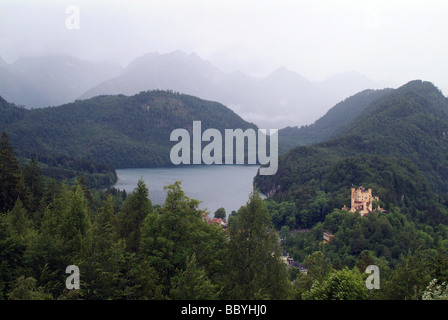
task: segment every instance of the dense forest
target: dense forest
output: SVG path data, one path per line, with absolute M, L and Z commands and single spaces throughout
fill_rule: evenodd
M 45 175 L 54 178 L 66 178 L 71 180 L 84 176 L 90 187 L 106 187 L 116 183 L 115 168 L 148 167 L 171 166 L 170 150 L 177 143 L 170 140 L 170 134 L 174 129 L 183 128 L 192 134 L 193 121 L 200 120 L 203 130 L 210 128 L 216 129 L 223 133 L 225 129 L 258 129 L 255 125 L 247 122 L 222 104 L 170 91 L 146 91 L 129 97 L 124 95 L 95 97 L 87 100 L 80 100 L 61 106 L 28 110 L 9 103 L 0 97 L 0 131 L 6 130 L 22 164 L 34 158 L 42 167 Z
M 298 127 L 287 127 L 279 130 L 279 153 L 285 153 L 294 147 L 308 145 L 324 141 L 337 136 L 346 126 L 374 101 L 392 91 L 392 89 L 383 89 L 381 90 L 365 90 L 347 98 L 334 106 L 323 116 L 310 125 Z
M 188 198 L 178 181 L 166 186 L 167 196 L 163 205 L 153 205 L 149 197 L 149 191 L 142 179 L 130 195 L 114 188 L 106 190 L 88 188 L 84 180 L 68 183 L 43 176 L 39 166 L 34 162 L 21 167 L 7 136 L 3 134 L 1 138 L 0 163 L 0 256 L 0 299 L 19 300 L 127 299 L 176 300 L 221 300 L 369 299 L 445 299 L 448 292 L 443 282 L 448 280 L 448 264 L 446 240 L 447 228 L 431 230 L 418 227 L 394 206 L 387 215 L 370 215 L 365 220 L 357 214 L 348 214 L 337 210 L 327 216 L 325 222 L 316 224 L 310 232 L 290 234 L 285 228 L 277 232 L 274 227 L 272 206 L 255 191 L 250 196 L 245 206 L 232 213 L 228 228 L 206 223 L 203 218 L 204 212 L 198 209 L 199 200 Z M 382 284 L 387 290 L 368 290 L 365 283 L 367 275 L 364 271 L 366 266 L 374 263 L 381 267 Z M 280 258 L 285 247 L 297 248 L 296 256 L 301 258 L 307 269 L 307 274 L 303 274 L 298 267 L 288 266 Z M 67 266 L 79 267 L 80 289 L 67 287 Z M 321 230 L 331 230 L 335 236 L 334 242 L 321 245 Z
M 335 208 L 340 208 L 349 204 L 350 186 L 371 186 L 383 202 L 387 209 L 389 205 L 397 205 L 421 220 L 434 221 L 430 224 L 447 223 L 442 207 L 435 205 L 434 213 L 424 210 L 448 191 L 448 160 L 446 156 L 448 149 L 446 134 L 448 130 L 448 100 L 431 84 L 419 81 L 413 81 L 376 100 L 341 130 L 340 134 L 333 139 L 308 146 L 303 146 L 294 148 L 279 158 L 279 167 L 277 173 L 271 176 L 257 176 L 255 182 L 260 191 L 278 201 L 294 201 L 297 208 L 294 221 L 289 226 L 307 228 L 320 221 Z
M 307 267 L 320 266 L 320 274 L 311 277 L 299 275 L 294 284 L 299 293 L 297 299 L 308 299 L 313 297 L 328 298 L 315 283 L 328 281 L 323 274 L 331 278 L 332 270 L 365 270 L 367 265 L 378 265 L 381 271 L 382 289 L 371 291 L 375 299 L 422 299 L 430 281 L 440 289 L 447 280 L 448 260 L 447 159 L 448 102 L 438 89 L 429 82 L 413 81 L 397 89 L 385 93 L 358 112 L 357 116 L 335 131 L 332 139 L 307 146 L 300 146 L 292 149 L 280 157 L 278 173 L 271 176 L 256 176 L 255 183 L 260 190 L 267 195 L 266 204 L 271 214 L 273 224 L 280 233 L 284 248 L 294 260 L 299 261 Z M 384 210 L 373 211 L 366 216 L 340 209 L 351 204 L 351 187 L 370 187 L 379 200 L 374 203 L 374 208 L 381 206 Z M 323 240 L 324 233 L 333 235 L 327 244 Z
M 203 218 L 204 213 L 198 209 L 199 201 L 188 197 L 183 191 L 179 181 L 166 186 L 167 196 L 163 206 L 152 205 L 146 185 L 141 179 L 134 191 L 130 195 L 115 189 L 104 190 L 88 188 L 83 180 L 70 183 L 44 177 L 40 168 L 34 163 L 21 167 L 7 136 L 3 134 L 1 138 L 0 169 L 0 256 L 0 299 L 231 299 L 285 299 L 289 297 L 291 288 L 288 280 L 286 267 L 280 259 L 280 244 L 271 223 L 270 215 L 260 195 L 255 192 L 249 198 L 247 204 L 240 209 L 227 230 L 217 225 L 207 223 Z M 66 288 L 66 267 L 76 265 L 80 271 L 80 290 Z
M 1 124 L 13 133 L 3 132 L 0 141 L 0 299 L 17 300 L 119 299 L 184 300 L 361 300 L 448 299 L 448 203 L 446 179 L 446 131 L 448 127 L 447 100 L 432 84 L 414 81 L 396 90 L 367 91 L 338 105 L 341 115 L 356 107 L 358 115 L 331 129 L 331 139 L 307 146 L 295 147 L 280 157 L 278 173 L 272 176 L 257 176 L 254 181 L 255 187 L 246 204 L 229 216 L 227 228 L 208 223 L 203 216 L 212 214 L 198 209 L 199 199 L 188 198 L 178 180 L 166 186 L 167 197 L 162 205 L 153 205 L 149 197 L 150 191 L 141 179 L 132 193 L 106 187 L 116 178 L 114 166 L 120 164 L 141 164 L 137 157 L 150 154 L 143 150 L 134 157 L 131 148 L 124 155 L 120 149 L 130 138 L 141 144 L 148 137 L 163 150 L 163 142 L 150 129 L 141 131 L 143 124 L 151 123 L 169 135 L 170 127 L 160 115 L 172 107 L 175 125 L 186 125 L 193 111 L 210 115 L 210 121 L 218 121 L 205 108 L 221 108 L 216 104 L 169 92 L 146 92 L 132 97 L 104 96 L 72 104 L 48 110 L 25 110 L 0 100 L 3 118 Z M 379 199 L 373 205 L 385 208 L 365 215 L 340 209 L 349 204 L 351 186 L 368 186 Z M 111 123 L 125 137 L 116 144 L 117 150 L 100 148 L 113 145 L 114 139 L 104 144 L 89 140 L 108 135 L 107 120 L 116 117 Z M 75 265 L 80 269 L 80 289 L 66 287 L 66 267 Z M 380 288 L 368 289 L 366 267 L 376 265 L 381 273 Z M 222 126 L 247 124 L 220 120 Z M 157 116 L 144 118 L 150 110 L 161 113 Z M 323 242 L 323 233 L 332 234 L 329 242 Z M 216 122 L 206 122 L 212 127 L 222 128 Z M 218 209 L 214 217 L 224 217 Z
M 112 96 L 100 96 L 86 100 L 80 100 L 61 106 L 29 110 L 22 109 L 9 105 L 2 112 L 3 117 L 0 121 L 0 129 L 8 132 L 11 142 L 18 151 L 25 150 L 30 153 L 48 153 L 68 156 L 111 165 L 118 168 L 167 166 L 171 165 L 170 150 L 175 143 L 170 141 L 170 134 L 174 129 L 184 128 L 191 132 L 193 121 L 200 120 L 204 128 L 214 128 L 220 130 L 235 128 L 245 129 L 250 128 L 257 129 L 255 125 L 246 122 L 228 108 L 218 103 L 204 100 L 191 96 L 165 91 L 147 91 L 130 97 L 122 95 Z

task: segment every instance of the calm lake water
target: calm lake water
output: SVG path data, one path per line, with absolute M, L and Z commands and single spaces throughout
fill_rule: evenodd
M 249 195 L 253 187 L 253 180 L 259 167 L 246 165 L 215 165 L 211 166 L 203 165 L 201 166 L 187 166 L 181 167 L 159 168 L 117 169 L 118 181 L 115 187 L 121 190 L 125 190 L 129 193 L 133 191 L 136 186 L 139 179 L 142 177 L 149 189 L 149 194 L 153 204 L 161 204 L 165 201 L 166 193 L 163 189 L 164 186 L 171 184 L 178 180 L 182 182 L 181 186 L 183 190 L 188 197 L 202 201 L 199 207 L 208 210 L 213 218 L 213 213 L 220 207 L 224 207 L 228 216 L 232 210 L 237 210 L 248 201 Z

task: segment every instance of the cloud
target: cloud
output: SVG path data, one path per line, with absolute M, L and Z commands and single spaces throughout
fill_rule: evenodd
M 432 81 L 448 93 L 448 81 L 445 76 L 448 66 L 448 48 L 446 41 L 448 34 L 447 1 L 383 1 L 268 0 L 228 0 L 224 1 L 206 0 L 154 0 L 150 1 L 86 0 L 31 1 L 3 0 L 0 5 L 0 54 L 9 62 L 23 55 L 54 53 L 70 54 L 89 60 L 110 59 L 125 64 L 144 53 L 157 51 L 163 53 L 179 50 L 195 52 L 227 71 L 240 70 L 253 75 L 265 75 L 280 66 L 284 65 L 312 80 L 320 80 L 340 72 L 356 70 L 374 79 L 403 83 L 416 78 Z M 70 5 L 78 6 L 80 11 L 80 30 L 70 30 L 66 28 L 66 8 Z

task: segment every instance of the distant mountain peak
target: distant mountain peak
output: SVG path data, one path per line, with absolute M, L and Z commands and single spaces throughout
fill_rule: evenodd
M 210 66 L 211 64 L 207 61 L 201 59 L 195 52 L 188 54 L 180 50 L 162 54 L 155 52 L 147 53 L 137 58 L 130 62 L 126 69 L 129 70 L 145 66 L 154 66 L 163 64 L 168 63 L 179 63 L 188 65 L 189 64 L 195 65 L 197 66 L 201 64 Z
M 289 82 L 295 82 L 299 81 L 303 83 L 310 83 L 310 81 L 298 73 L 291 70 L 284 66 L 281 66 L 275 70 L 266 77 L 267 80 L 285 82 L 286 85 L 288 81 Z
M 300 74 L 287 68 L 286 66 L 282 66 L 276 69 L 271 73 L 267 76 L 280 75 L 290 75 L 299 76 L 303 78 Z

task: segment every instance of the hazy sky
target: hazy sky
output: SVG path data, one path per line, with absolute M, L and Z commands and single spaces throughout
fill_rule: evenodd
M 337 73 L 348 71 L 358 71 L 375 80 L 395 82 L 398 86 L 414 79 L 430 80 L 448 96 L 448 0 L 402 1 L 388 0 L 384 1 L 276 0 L 222 0 L 164 0 L 136 1 L 94 0 L 52 0 L 0 0 L 0 55 L 9 63 L 21 56 L 52 53 L 70 54 L 88 60 L 107 60 L 118 61 L 124 65 L 133 59 L 148 52 L 166 53 L 177 50 L 196 53 L 224 71 L 240 70 L 250 75 L 262 76 L 281 66 L 285 66 L 311 80 L 320 80 Z M 72 12 L 65 12 L 69 4 L 79 8 L 79 29 L 67 29 L 66 22 Z

